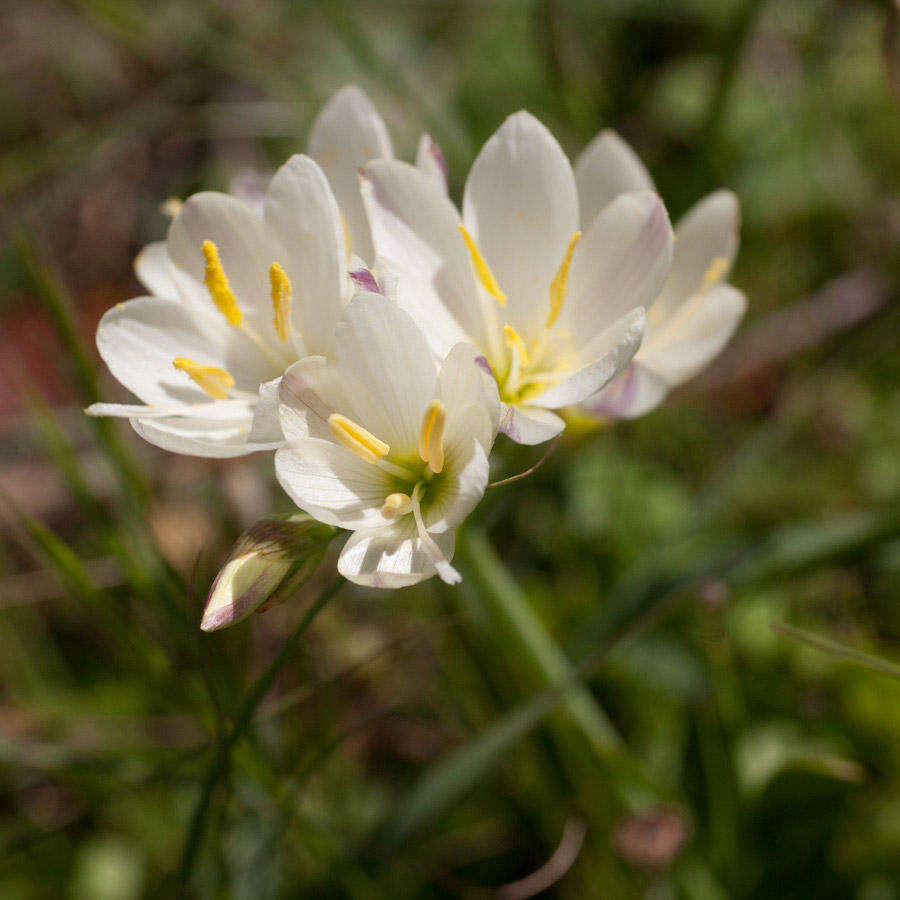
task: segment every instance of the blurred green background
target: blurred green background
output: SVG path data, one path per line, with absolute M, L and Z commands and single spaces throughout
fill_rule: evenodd
M 517 897 L 677 898 L 900 898 L 900 680 L 900 448 L 900 114 L 900 35 L 895 4 L 860 0 L 543 0 L 539 2 L 384 2 L 1 0 L 0 189 L 4 198 L 0 255 L 0 508 L 0 893 L 4 898 L 279 897 Z M 453 592 L 434 582 L 390 594 L 345 588 L 306 633 L 217 782 L 195 858 L 186 847 L 200 787 L 244 690 L 280 648 L 317 586 L 227 632 L 203 636 L 196 627 L 209 583 L 240 532 L 271 509 L 288 510 L 267 457 L 221 462 L 171 456 L 141 443 L 125 423 L 86 419 L 80 410 L 94 398 L 123 399 L 93 351 L 93 326 L 106 307 L 141 293 L 130 269 L 135 252 L 167 228 L 158 203 L 268 170 L 304 147 L 311 119 L 335 89 L 351 81 L 366 89 L 388 122 L 399 157 L 409 159 L 423 129 L 444 147 L 456 199 L 477 149 L 509 113 L 523 106 L 545 121 L 573 157 L 601 127 L 615 126 L 646 161 L 674 220 L 706 192 L 727 185 L 742 200 L 744 237 L 732 281 L 748 295 L 750 315 L 715 366 L 642 421 L 598 428 L 576 419 L 550 460 L 525 482 L 489 490 L 465 539 L 484 564 Z M 623 736 L 631 760 L 602 758 L 553 700 L 503 624 L 505 564 L 559 647 L 584 667 L 591 693 Z M 637 765 L 655 785 L 658 803 L 639 815 L 623 788 Z M 495 478 L 525 469 L 541 453 L 499 441 Z

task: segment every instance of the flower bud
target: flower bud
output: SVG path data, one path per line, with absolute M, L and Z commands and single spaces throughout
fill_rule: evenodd
M 270 517 L 260 520 L 238 539 L 229 558 L 217 576 L 210 590 L 200 626 L 203 631 L 212 631 L 240 622 L 267 601 L 275 601 L 278 595 L 283 596 L 303 583 L 318 565 L 335 531 L 331 526 L 324 525 L 304 513 L 297 513 L 288 517 Z

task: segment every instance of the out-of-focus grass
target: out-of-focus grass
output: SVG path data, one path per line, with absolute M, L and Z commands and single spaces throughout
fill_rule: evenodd
M 585 841 L 552 891 L 560 897 L 896 897 L 900 891 L 900 683 L 863 661 L 894 671 L 900 634 L 900 316 L 897 311 L 900 139 L 897 13 L 889 2 L 582 3 L 577 0 L 481 3 L 113 2 L 7 2 L 0 11 L 5 47 L 0 86 L 0 185 L 9 207 L 0 254 L 3 328 L 0 483 L 5 499 L 0 571 L 0 883 L 4 898 L 173 896 L 201 786 L 246 707 L 248 692 L 329 580 L 325 572 L 292 602 L 218 635 L 196 629 L 205 589 L 241 528 L 287 502 L 273 486 L 270 458 L 223 463 L 175 458 L 139 444 L 124 424 L 88 422 L 78 411 L 97 392 L 120 397 L 89 348 L 91 327 L 105 307 L 138 293 L 129 264 L 139 245 L 164 233 L 160 200 L 226 184 L 244 167 L 270 168 L 304 146 L 310 119 L 332 91 L 349 80 L 363 85 L 388 119 L 399 155 L 408 159 L 423 128 L 444 146 L 457 199 L 475 151 L 507 114 L 524 105 L 545 121 L 573 155 L 603 126 L 616 126 L 644 157 L 675 219 L 705 193 L 724 184 L 742 198 L 743 243 L 733 281 L 749 295 L 750 315 L 732 355 L 648 418 L 597 430 L 576 421 L 549 461 L 526 480 L 487 492 L 477 519 L 541 622 L 531 657 L 497 629 L 505 608 L 483 602 L 475 572 L 453 593 L 433 583 L 389 595 L 346 589 L 316 619 L 213 782 L 188 888 L 198 896 L 474 896 L 534 873 L 585 823 Z M 633 820 L 618 777 L 602 765 L 571 703 L 603 708 L 631 757 L 677 813 Z M 553 689 L 534 670 L 551 639 L 587 680 L 587 695 L 562 661 Z M 496 478 L 526 469 L 539 454 L 500 442 Z

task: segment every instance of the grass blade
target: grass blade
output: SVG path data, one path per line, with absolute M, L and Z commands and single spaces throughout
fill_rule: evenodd
M 816 634 L 779 622 L 773 622 L 772 627 L 775 631 L 789 638 L 828 654 L 846 659 L 857 664 L 900 680 L 900 665 L 855 649 Z

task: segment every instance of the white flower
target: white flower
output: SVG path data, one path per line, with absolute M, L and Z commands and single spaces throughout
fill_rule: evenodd
M 316 118 L 311 129 L 308 145 L 308 154 L 318 162 L 328 178 L 338 203 L 345 217 L 352 239 L 353 251 L 369 264 L 373 262 L 372 241 L 359 190 L 359 168 L 372 159 L 394 159 L 393 147 L 386 125 L 367 95 L 355 85 L 347 85 L 336 92 Z M 423 134 L 419 141 L 416 164 L 420 171 L 446 192 L 446 165 L 441 149 L 428 134 Z
M 536 444 L 560 433 L 565 423 L 552 410 L 580 402 L 598 391 L 629 363 L 641 341 L 645 308 L 656 298 L 670 265 L 673 237 L 664 205 L 648 190 L 619 197 L 580 229 L 579 206 L 573 170 L 555 139 L 543 125 L 525 111 L 510 116 L 480 152 L 469 175 L 464 193 L 462 218 L 442 190 L 413 168 L 397 161 L 377 160 L 365 165 L 362 187 L 378 260 L 398 275 L 398 301 L 421 325 L 439 356 L 461 339 L 476 344 L 490 363 L 506 406 L 500 429 L 520 443 Z
M 288 443 L 276 453 L 276 475 L 297 506 L 325 523 L 353 531 L 337 562 L 340 573 L 355 583 L 387 588 L 407 586 L 437 574 L 450 584 L 460 579 L 452 564 L 455 528 L 480 500 L 488 481 L 488 459 L 501 409 L 493 379 L 486 374 L 476 348 L 464 343 L 455 346 L 439 368 L 422 332 L 408 315 L 382 296 L 361 291 L 347 307 L 336 330 L 334 360 L 314 356 L 300 361 L 285 374 L 280 387 L 282 425 Z
M 746 310 L 745 296 L 726 282 L 739 244 L 739 203 L 732 191 L 718 190 L 697 203 L 677 224 L 674 257 L 668 278 L 657 300 L 648 310 L 644 340 L 630 367 L 583 406 L 590 411 L 619 418 L 636 418 L 657 406 L 672 388 L 689 380 L 707 365 L 724 348 Z M 649 174 L 629 146 L 613 131 L 604 131 L 586 148 L 574 166 L 583 222 L 587 222 L 623 192 L 655 188 Z
M 277 381 L 292 363 L 309 354 L 331 355 L 335 325 L 354 288 L 350 254 L 338 207 L 323 173 L 312 159 L 297 155 L 278 170 L 267 189 L 262 217 L 239 199 L 215 192 L 198 193 L 181 205 L 172 221 L 166 242 L 145 248 L 137 262 L 138 273 L 152 294 L 119 304 L 104 315 L 97 329 L 97 345 L 102 358 L 119 381 L 142 400 L 144 405 L 94 404 L 89 414 L 127 416 L 144 439 L 165 449 L 193 455 L 227 457 L 275 447 L 282 441 L 277 415 Z M 369 272 L 359 271 L 356 277 L 371 279 Z

